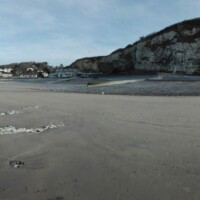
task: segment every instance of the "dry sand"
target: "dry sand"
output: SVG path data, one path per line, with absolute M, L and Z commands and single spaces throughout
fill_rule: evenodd
M 0 116 L 0 125 L 2 135 L 0 135 L 0 199 L 5 200 L 37 200 L 79 200 L 189 200 L 200 200 L 200 97 L 150 97 L 73 94 L 34 91 L 12 84 L 0 84 L 0 113 L 7 113 Z M 64 125 L 38 133 L 25 133 L 7 134 L 2 131 L 6 127 L 15 127 L 16 131 L 20 128 L 31 129 L 44 127 L 50 124 L 64 123 Z M 12 168 L 9 164 L 9 160 L 20 160 L 26 164 L 20 168 Z M 13 110 L 21 112 L 9 112 Z

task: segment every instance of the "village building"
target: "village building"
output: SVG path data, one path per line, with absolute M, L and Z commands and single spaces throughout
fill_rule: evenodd
M 13 68 L 0 68 L 0 72 L 5 73 L 11 73 L 12 69 Z
M 34 68 L 27 68 L 26 71 L 29 71 L 33 72 L 34 70 Z
M 49 78 L 69 78 L 76 77 L 77 75 L 77 70 L 71 69 L 57 69 L 54 73 L 50 73 L 49 76 Z
M 44 77 L 45 78 L 46 78 L 50 75 L 46 72 L 42 72 L 42 73 Z
M 81 78 L 89 78 L 93 75 L 91 73 L 81 73 Z
M 57 73 L 50 73 L 48 77 L 51 78 L 57 78 Z
M 12 72 L 12 68 L 0 68 L 0 77 L 5 78 L 11 78 L 13 76 L 11 72 Z
M 10 73 L 2 73 L 1 76 L 3 78 L 10 78 L 14 76 Z

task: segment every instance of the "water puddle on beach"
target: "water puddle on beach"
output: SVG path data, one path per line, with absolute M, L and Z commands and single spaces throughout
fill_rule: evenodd
M 51 129 L 55 129 L 61 127 L 65 126 L 64 125 L 63 121 L 58 123 L 51 123 L 48 125 L 37 128 L 17 128 L 13 126 L 10 126 L 0 127 L 0 135 L 10 135 L 23 133 L 34 134 L 40 134 L 45 132 Z
M 35 109 L 39 109 L 41 107 L 39 106 L 31 106 L 27 107 L 23 107 L 16 110 L 13 110 L 5 112 L 0 113 L 0 116 L 12 115 L 17 114 L 21 114 L 25 111 L 30 111 Z

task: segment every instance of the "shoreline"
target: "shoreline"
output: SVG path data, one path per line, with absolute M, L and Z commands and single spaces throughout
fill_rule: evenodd
M 128 79 L 117 78 L 113 77 L 105 79 L 86 79 L 80 78 L 68 80 L 69 79 L 55 79 L 21 80 L 8 80 L 2 81 L 4 86 L 8 85 L 15 86 L 19 85 L 20 87 L 30 89 L 34 91 L 43 91 L 56 92 L 73 93 L 93 94 L 114 95 L 140 96 L 200 96 L 200 82 L 196 77 L 194 80 L 188 79 L 185 81 L 181 80 L 186 78 L 184 77 L 178 77 L 177 81 L 168 77 L 161 79 L 150 78 L 144 79 L 144 77 L 140 77 L 136 76 Z

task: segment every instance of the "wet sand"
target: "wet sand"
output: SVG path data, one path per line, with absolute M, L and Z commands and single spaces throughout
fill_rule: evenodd
M 0 141 L 0 199 L 7 200 L 32 200 L 39 199 L 44 200 L 135 200 L 200 200 L 200 194 L 200 110 L 200 97 L 150 97 L 84 94 L 73 94 L 31 90 L 22 85 L 6 84 L 0 84 L 0 113 L 7 113 L 0 116 L 0 126 L 1 130 Z M 44 128 L 50 124 L 56 125 L 60 123 L 64 125 L 40 132 L 14 132 L 2 132 L 5 128 L 12 126 L 15 130 Z M 20 168 L 14 168 L 8 165 L 10 160 L 20 160 L 26 164 Z M 21 112 L 10 112 L 15 110 Z

